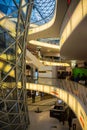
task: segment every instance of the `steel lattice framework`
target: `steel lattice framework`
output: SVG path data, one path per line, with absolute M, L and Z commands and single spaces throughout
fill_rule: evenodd
M 8 15 L 8 16 L 1 12 L 0 13 L 0 130 L 19 130 L 19 129 L 23 130 L 27 130 L 27 129 L 29 122 L 28 110 L 27 106 L 26 97 L 26 77 L 25 73 L 26 65 L 25 57 L 26 49 L 27 38 L 30 20 L 30 17 L 33 4 L 33 0 L 11 0 L 10 2 L 15 5 L 16 9 L 16 12 L 14 9 L 13 13 L 11 11 L 11 15 Z M 12 22 L 13 19 L 12 14 L 15 16 L 17 16 L 15 22 Z M 12 25 L 14 26 L 13 31 L 12 29 Z M 9 22 L 9 26 L 8 28 L 8 24 Z M 4 2 L 6 1 L 4 0 L 3 0 Z M 11 22 L 11 26 L 10 24 Z

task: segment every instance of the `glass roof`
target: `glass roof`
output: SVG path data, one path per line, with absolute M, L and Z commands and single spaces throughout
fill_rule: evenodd
M 11 15 L 10 16 L 12 15 L 13 17 L 17 17 L 16 13 L 12 14 L 14 15 L 11 14 L 17 10 L 17 8 L 14 3 L 13 0 L 0 0 L 0 11 L 7 15 L 7 16 Z M 16 3 L 19 4 L 19 0 L 16 0 Z
M 40 25 L 44 24 L 52 19 L 53 15 L 54 15 L 55 5 L 55 0 L 34 0 L 34 3 L 32 11 L 31 16 L 30 22 L 34 24 Z M 15 20 L 16 22 L 17 14 L 17 7 L 19 4 L 20 0 L 0 0 L 0 11 L 7 15 L 11 19 L 14 21 Z M 24 0 L 22 6 L 23 4 L 23 10 L 22 8 L 23 14 L 24 16 L 24 13 L 25 9 L 24 9 L 27 2 L 27 0 Z M 17 4 L 14 4 L 15 3 Z
M 33 23 L 37 23 L 35 24 L 41 25 L 46 23 L 51 20 L 54 14 L 55 6 L 55 0 L 35 0 L 34 3 L 33 10 L 31 16 L 31 22 Z

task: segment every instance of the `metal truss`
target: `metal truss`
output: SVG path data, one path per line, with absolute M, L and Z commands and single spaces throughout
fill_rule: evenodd
M 29 123 L 29 118 L 27 105 L 26 98 L 26 77 L 25 73 L 26 65 L 26 57 L 25 59 L 26 52 L 26 48 L 28 32 L 29 29 L 30 17 L 33 4 L 33 0 L 19 0 L 19 2 L 18 4 L 16 0 L 11 1 L 13 2 L 17 9 L 16 13 L 17 17 L 17 19 L 15 23 L 15 33 L 13 37 L 13 35 L 10 31 L 5 28 L 3 24 L 2 25 L 0 24 L 0 130 L 27 130 Z M 3 19 L 7 19 L 10 20 L 10 17 L 4 16 L 1 20 L 0 18 L 0 23 L 1 23 Z M 25 5 L 24 3 L 25 1 Z

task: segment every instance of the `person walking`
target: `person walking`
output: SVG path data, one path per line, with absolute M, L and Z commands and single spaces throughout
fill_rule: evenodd
M 70 116 L 69 115 L 68 120 L 69 130 L 71 130 L 72 124 L 72 117 Z

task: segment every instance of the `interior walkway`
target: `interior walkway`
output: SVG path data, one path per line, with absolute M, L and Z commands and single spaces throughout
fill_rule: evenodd
M 44 110 L 41 110 L 43 111 L 38 113 L 34 111 L 38 109 L 37 108 L 36 104 L 42 104 L 44 101 L 44 103 L 49 101 L 47 100 L 48 101 L 45 100 L 43 101 L 42 101 L 35 103 L 31 103 L 31 107 L 29 104 L 30 108 L 29 106 L 30 109 L 29 110 L 30 124 L 28 130 L 69 130 L 68 122 L 66 120 L 64 126 L 62 122 L 59 122 L 59 120 L 55 118 L 50 117 L 49 109 L 46 110 L 46 107 L 44 112 Z M 76 119 L 75 121 L 76 125 L 76 129 L 71 128 L 71 130 L 82 130 L 80 126 L 78 121 Z
M 69 130 L 67 123 L 64 124 L 66 125 L 61 125 L 63 124 L 59 122 L 58 119 L 54 118 L 50 118 L 49 113 L 49 111 L 43 111 L 45 112 L 38 113 L 34 112 L 30 112 L 30 125 L 28 130 Z

